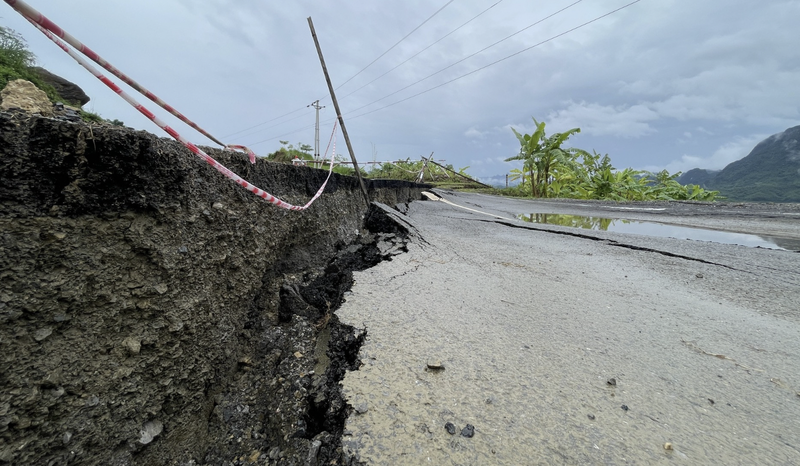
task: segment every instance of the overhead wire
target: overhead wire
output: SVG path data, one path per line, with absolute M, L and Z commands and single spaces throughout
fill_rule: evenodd
M 525 48 L 512 54 L 488 64 L 457 77 L 435 86 L 426 90 L 379 108 L 353 116 L 348 116 L 348 119 L 351 120 L 379 111 L 427 93 L 456 81 L 520 54 L 549 42 L 555 39 L 582 28 L 599 20 L 611 15 L 642 1 L 640 0 L 635 0 L 625 5 L 565 31 L 531 46 Z
M 273 128 L 278 127 L 292 121 L 307 117 L 307 114 L 303 114 L 283 121 L 266 127 L 260 129 L 254 132 L 243 134 L 239 137 L 249 136 L 265 130 Z M 241 131 L 243 132 L 247 130 Z
M 367 65 L 355 74 L 339 85 L 336 89 L 340 88 L 349 82 L 368 68 L 405 40 L 412 34 L 443 10 L 455 0 L 449 0 L 449 1 L 402 38 Z M 225 136 L 226 138 L 255 128 L 305 109 L 307 107 L 303 107 L 266 121 L 234 133 Z M 324 101 L 330 95 L 326 95 L 316 100 Z
M 358 110 L 366 107 L 397 93 L 397 91 L 358 109 L 348 112 L 348 119 L 351 120 L 382 110 L 417 97 L 447 85 L 509 59 L 513 57 L 575 31 L 616 13 L 642 1 L 640 0 L 635 0 L 624 5 L 553 36 L 488 64 L 452 79 L 420 92 L 379 108 L 375 109 L 352 116 L 349 116 Z M 255 145 L 308 129 L 307 126 L 286 134 L 269 138 L 256 142 L 250 143 L 250 145 Z M 533 24 L 535 25 L 556 14 L 578 3 L 583 0 L 578 1 L 541 20 Z M 322 123 L 328 123 L 335 120 L 335 117 Z M 428 78 L 427 77 L 414 83 L 416 84 Z M 511 37 L 517 34 L 517 32 L 506 38 Z M 490 46 L 481 50 L 486 50 Z M 465 59 L 461 59 L 458 63 Z M 530 26 L 523 29 L 528 29 Z
M 341 101 L 348 97 L 385 76 L 411 60 L 424 52 L 451 35 L 493 8 L 504 0 L 499 0 L 478 14 L 440 38 L 419 51 L 394 67 L 390 69 L 376 78 L 342 97 Z
M 367 104 L 350 111 L 356 112 L 388 98 L 414 86 L 463 62 L 523 32 L 528 29 L 541 23 L 561 13 L 583 1 L 584 0 L 578 0 L 537 21 L 509 35 L 478 51 L 466 56 L 451 64 L 423 78 L 382 97 Z
M 370 63 L 337 87 L 337 89 L 345 85 L 367 69 L 397 46 L 424 25 L 448 6 L 456 0 L 450 0 L 437 10 L 424 21 L 421 23 L 402 38 L 372 61 Z M 293 114 L 305 109 L 308 106 L 301 108 L 284 114 L 250 127 L 225 136 L 226 137 L 237 135 L 279 119 Z M 285 122 L 262 129 L 266 129 L 273 128 L 289 121 L 295 120 L 298 118 L 293 118 L 290 120 L 286 120 Z M 320 98 L 316 100 L 322 101 L 330 97 L 328 94 Z M 501 1 L 501 0 L 494 4 L 495 5 Z
M 293 131 L 276 136 L 265 139 L 255 142 L 250 143 L 247 145 L 252 146 L 277 139 L 280 139 L 287 136 L 301 132 L 306 130 L 315 128 L 315 124 L 307 125 L 303 127 Z M 336 121 L 336 117 L 322 122 L 322 124 L 326 124 L 331 122 Z
M 297 109 L 269 120 L 263 122 L 247 128 L 241 130 L 224 136 L 224 138 L 228 138 L 232 136 L 237 135 L 258 127 L 271 122 L 290 115 L 302 110 L 305 110 L 306 107 L 302 107 L 304 108 Z M 268 128 L 263 128 L 266 129 Z
M 435 12 L 429 17 L 384 52 L 363 68 L 355 74 L 342 83 L 337 86 L 336 89 L 339 89 L 367 69 L 393 49 L 434 17 L 448 6 L 456 0 L 450 0 Z

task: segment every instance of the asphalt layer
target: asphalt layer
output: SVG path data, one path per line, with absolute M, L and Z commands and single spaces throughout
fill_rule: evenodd
M 352 457 L 368 464 L 670 464 L 792 464 L 800 457 L 800 254 L 796 252 L 526 223 L 515 218 L 518 214 L 553 213 L 608 217 L 607 213 L 625 212 L 617 217 L 754 234 L 790 241 L 800 240 L 800 205 L 651 203 L 633 204 L 522 200 L 437 191 L 445 201 L 414 202 L 397 218 L 412 231 L 408 252 L 354 275 L 355 284 L 337 314 L 343 322 L 368 332 L 360 353 L 362 368 L 345 375 L 344 394 L 354 409 L 346 424 L 343 445 Z

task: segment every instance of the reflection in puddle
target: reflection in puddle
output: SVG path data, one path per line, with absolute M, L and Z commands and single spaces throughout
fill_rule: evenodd
M 658 223 L 632 220 L 580 216 L 561 214 L 547 214 L 531 213 L 516 216 L 521 220 L 532 223 L 547 224 L 624 233 L 695 240 L 773 249 L 790 250 L 800 251 L 800 242 L 791 239 L 777 238 L 771 238 L 765 239 L 755 235 L 729 232 L 689 227 L 676 226 Z

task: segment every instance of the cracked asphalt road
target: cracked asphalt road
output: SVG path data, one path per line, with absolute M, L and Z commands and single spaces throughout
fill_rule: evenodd
M 344 394 L 356 409 L 348 420 L 343 443 L 351 455 L 369 464 L 671 464 L 793 464 L 800 459 L 800 256 L 795 252 L 531 224 L 513 219 L 518 213 L 543 212 L 606 216 L 606 212 L 624 212 L 625 218 L 698 226 L 800 240 L 800 206 L 719 204 L 626 204 L 520 200 L 461 193 L 437 192 L 442 197 L 469 210 L 438 201 L 413 202 L 401 220 L 414 228 L 408 252 L 355 275 L 356 284 L 337 314 L 343 322 L 368 331 L 368 338 L 361 351 L 362 368 L 345 376 Z M 459 434 L 467 423 L 475 426 L 472 439 Z M 452 436 L 444 427 L 450 421 L 457 429 Z M 439 362 L 445 370 L 429 369 Z

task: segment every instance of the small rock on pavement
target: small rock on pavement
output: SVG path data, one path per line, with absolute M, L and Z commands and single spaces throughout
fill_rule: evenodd
M 617 384 L 617 382 L 615 378 L 612 378 L 608 380 L 607 383 L 609 386 L 616 386 Z
M 624 403 L 621 407 L 624 411 L 628 411 L 629 409 L 630 408 L 626 405 Z
M 461 435 L 465 437 L 470 438 L 474 436 L 474 426 L 470 424 L 468 424 L 461 430 Z
M 597 419 L 596 418 L 595 415 L 591 414 L 589 414 L 587 415 L 588 419 L 593 420 Z
M 663 446 L 664 449 L 668 451 L 674 450 L 673 449 L 673 447 L 671 443 L 670 442 L 666 442 Z
M 696 276 L 696 278 L 704 278 L 703 274 L 701 273 L 697 273 Z
M 445 368 L 441 362 L 442 361 L 436 360 L 431 360 L 427 362 L 427 369 L 431 371 L 441 371 L 445 369 Z
M 363 414 L 367 412 L 368 412 L 368 406 L 367 402 L 358 402 L 354 407 L 355 412 L 358 414 Z
M 453 435 L 456 433 L 456 429 L 455 425 L 450 422 L 447 422 L 444 427 L 449 434 Z

